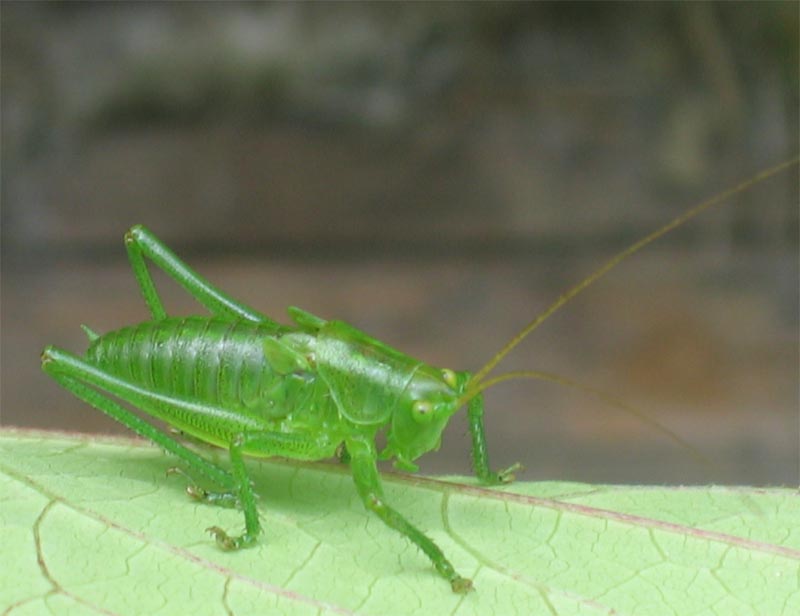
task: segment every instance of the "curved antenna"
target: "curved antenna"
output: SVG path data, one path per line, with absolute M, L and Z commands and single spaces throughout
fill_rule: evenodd
M 469 389 L 458 401 L 459 407 L 483 391 L 499 383 L 512 380 L 529 379 L 547 381 L 575 389 L 591 396 L 610 406 L 623 411 L 635 417 L 692 454 L 697 461 L 710 468 L 714 468 L 715 464 L 687 441 L 643 411 L 600 389 L 580 383 L 569 378 L 553 373 L 538 371 L 514 371 L 512 372 L 504 373 L 480 383 L 473 389 Z
M 622 261 L 647 245 L 711 207 L 752 186 L 765 180 L 800 161 L 800 155 L 763 171 L 748 180 L 705 201 L 676 217 L 666 224 L 612 257 L 591 274 L 560 295 L 552 304 L 536 317 L 515 336 L 481 368 L 470 378 L 470 383 L 479 383 L 503 358 L 563 305 L 607 273 Z
M 551 382 L 578 390 L 593 397 L 610 406 L 623 411 L 637 418 L 665 436 L 691 454 L 694 459 L 709 470 L 719 470 L 720 466 L 680 436 L 643 411 L 600 389 L 580 383 L 562 375 L 539 371 L 513 371 L 496 376 L 481 383 L 477 383 L 473 389 L 468 389 L 458 401 L 459 408 L 475 396 L 495 385 L 507 381 L 525 379 L 541 380 Z M 747 494 L 741 493 L 738 497 L 750 511 L 757 515 L 764 515 L 761 509 Z

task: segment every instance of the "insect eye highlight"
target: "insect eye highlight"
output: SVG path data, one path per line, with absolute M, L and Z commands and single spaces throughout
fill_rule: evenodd
M 455 372 L 449 369 L 443 369 L 441 372 L 442 379 L 450 388 L 456 388 L 457 380 Z
M 421 423 L 425 423 L 429 421 L 433 418 L 433 406 L 430 402 L 422 400 L 417 400 L 412 405 L 412 413 L 415 420 Z

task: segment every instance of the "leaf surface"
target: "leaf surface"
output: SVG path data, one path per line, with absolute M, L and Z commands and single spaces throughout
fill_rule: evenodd
M 362 508 L 345 466 L 250 460 L 265 535 L 258 547 L 233 553 L 221 552 L 203 529 L 214 524 L 238 533 L 242 527 L 242 513 L 195 503 L 184 494 L 185 479 L 164 474 L 176 461 L 148 444 L 115 439 L 7 431 L 0 435 L 0 465 L 3 535 L 0 575 L 0 609 L 6 614 L 475 614 L 787 615 L 800 613 L 800 499 L 796 490 L 598 486 L 572 483 L 519 483 L 500 489 L 479 488 L 470 478 L 435 479 L 395 474 L 384 475 L 387 500 L 438 543 L 462 574 L 472 578 L 477 590 L 466 596 L 454 595 L 419 550 Z

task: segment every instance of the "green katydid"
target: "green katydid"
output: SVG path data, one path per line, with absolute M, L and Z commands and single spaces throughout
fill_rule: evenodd
M 191 474 L 201 475 L 223 490 L 215 493 L 191 484 L 187 490 L 196 500 L 243 509 L 246 531 L 235 537 L 215 526 L 208 529 L 222 549 L 231 550 L 255 545 L 261 530 L 256 502 L 243 457 L 280 456 L 302 460 L 318 460 L 338 455 L 349 462 L 355 486 L 366 508 L 418 546 L 457 593 L 469 592 L 473 582 L 457 573 L 440 548 L 385 501 L 376 462 L 391 459 L 400 470 L 417 471 L 414 460 L 437 447 L 449 418 L 466 404 L 471 435 L 473 469 L 480 483 L 494 485 L 513 481 L 518 463 L 498 472 L 490 470 L 484 430 L 483 390 L 503 381 L 518 378 L 548 379 L 575 386 L 571 381 L 548 373 L 525 371 L 487 377 L 499 362 L 549 316 L 627 257 L 704 210 L 798 162 L 794 159 L 763 172 L 754 178 L 691 209 L 611 258 L 600 268 L 562 294 L 474 374 L 433 367 L 400 352 L 341 321 L 327 321 L 298 308 L 288 308 L 294 326 L 284 326 L 223 293 L 193 271 L 146 228 L 134 225 L 124 237 L 130 263 L 152 318 L 148 321 L 99 335 L 85 328 L 91 343 L 84 359 L 49 345 L 42 353 L 43 370 L 81 399 L 178 457 Z M 149 273 L 146 259 L 165 272 L 211 312 L 212 316 L 169 317 Z M 197 439 L 229 450 L 230 471 L 214 464 L 116 402 L 115 397 Z M 377 452 L 375 435 L 386 429 L 386 448 Z

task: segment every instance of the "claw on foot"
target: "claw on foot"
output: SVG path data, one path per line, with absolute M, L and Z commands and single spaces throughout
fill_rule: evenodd
M 524 469 L 520 463 L 516 463 L 504 469 L 496 472 L 490 472 L 484 477 L 480 477 L 479 481 L 482 485 L 493 486 L 512 483 L 515 479 L 515 473 Z
M 516 478 L 516 473 L 525 469 L 520 463 L 515 463 L 507 468 L 497 472 L 497 483 L 503 484 L 512 483 Z
M 470 579 L 459 576 L 450 580 L 451 586 L 453 592 L 459 594 L 465 594 L 475 589 L 474 588 L 472 582 Z
M 232 551 L 255 545 L 256 541 L 255 537 L 246 533 L 237 537 L 229 536 L 222 528 L 215 526 L 205 529 L 214 536 L 218 547 L 226 551 Z
M 166 476 L 175 475 L 179 475 L 189 482 L 186 489 L 187 494 L 196 500 L 202 501 L 206 499 L 207 493 L 204 489 L 196 485 L 191 477 L 182 469 L 178 467 L 171 467 L 166 470 Z
M 205 529 L 214 536 L 218 547 L 226 551 L 236 550 L 238 547 L 236 539 L 230 536 L 222 529 L 216 526 L 213 526 Z
M 186 488 L 186 493 L 193 499 L 197 501 L 226 508 L 239 508 L 239 501 L 238 496 L 230 492 L 211 492 L 197 485 L 187 473 L 178 467 L 167 468 L 166 475 L 179 475 L 185 478 L 189 482 Z
M 187 485 L 186 490 L 187 495 L 188 495 L 195 500 L 201 501 L 205 501 L 207 497 L 207 492 L 202 488 L 198 486 L 190 484 L 191 485 Z

